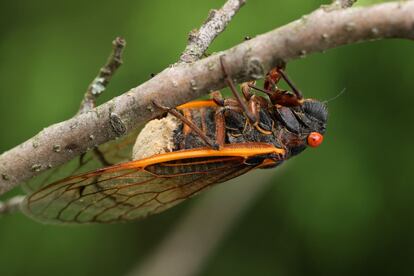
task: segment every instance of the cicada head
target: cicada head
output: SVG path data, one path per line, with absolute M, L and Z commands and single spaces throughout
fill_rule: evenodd
M 326 105 L 318 100 L 310 99 L 305 99 L 302 105 L 294 107 L 283 107 L 285 106 L 276 107 L 276 114 L 277 120 L 284 126 L 281 130 L 281 143 L 289 150 L 290 156 L 296 155 L 302 151 L 307 147 L 318 147 L 322 142 L 326 129 L 328 113 Z

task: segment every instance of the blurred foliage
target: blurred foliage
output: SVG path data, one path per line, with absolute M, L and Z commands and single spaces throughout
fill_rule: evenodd
M 232 231 L 210 259 L 201 275 L 413 275 L 414 252 L 414 171 L 412 158 L 414 154 L 412 120 L 414 48 L 411 41 L 389 40 L 348 46 L 313 55 L 290 63 L 288 69 L 291 76 L 308 97 L 327 99 L 333 97 L 346 87 L 346 94 L 329 103 L 330 115 L 326 142 L 316 150 L 311 149 L 291 161 L 292 165 L 275 179 L 274 184 Z M 149 1 L 85 1 L 20 0 L 0 2 L 0 122 L 1 126 L 0 153 L 26 140 L 45 127 L 75 115 L 85 89 L 107 57 L 114 37 L 120 35 L 127 39 L 127 47 L 123 65 L 102 98 L 102 103 L 147 80 L 151 73 L 160 71 L 178 58 L 185 45 L 188 32 L 202 23 L 209 9 L 221 6 L 224 1 L 157 0 Z M 190 205 L 196 203 L 197 198 L 160 215 L 130 224 L 70 227 L 43 225 L 18 214 L 0 218 L 0 275 L 123 275 L 153 249 Z M 278 1 L 256 0 L 247 3 L 222 35 L 214 43 L 208 52 L 226 49 L 242 41 L 244 37 L 266 32 L 300 17 L 327 1 L 307 0 Z M 380 1 L 358 0 L 358 6 Z M 1 198 L 20 192 L 14 191 Z

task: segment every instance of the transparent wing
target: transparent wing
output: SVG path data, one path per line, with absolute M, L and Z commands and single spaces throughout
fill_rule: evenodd
M 51 184 L 28 196 L 23 205 L 24 211 L 30 216 L 45 222 L 58 223 L 106 223 L 128 221 L 142 218 L 166 210 L 212 185 L 238 176 L 254 168 L 254 166 L 245 164 L 243 157 L 211 157 L 200 159 L 194 158 L 160 163 L 144 167 L 131 167 L 132 162 L 124 163 L 92 172 L 70 177 Z
M 65 176 L 78 174 L 114 164 L 131 160 L 132 147 L 138 134 L 139 130 L 138 129 L 129 134 L 120 138 L 101 145 L 95 149 L 89 151 L 81 156 L 74 159 L 61 166 L 47 170 L 29 181 L 22 186 L 27 193 L 31 193 L 50 183 L 57 181 Z

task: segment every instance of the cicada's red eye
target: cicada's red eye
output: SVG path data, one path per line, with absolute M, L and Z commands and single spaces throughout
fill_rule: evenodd
M 307 138 L 307 142 L 310 147 L 318 147 L 323 141 L 323 135 L 317 132 L 311 132 Z

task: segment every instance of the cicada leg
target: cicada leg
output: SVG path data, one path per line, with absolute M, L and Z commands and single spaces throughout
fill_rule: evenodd
M 250 113 L 254 116 L 255 120 L 253 123 L 248 120 L 247 119 L 246 124 L 249 122 L 260 132 L 266 135 L 272 134 L 273 132 L 262 129 L 259 124 L 260 120 L 260 108 L 267 107 L 267 101 L 262 97 L 252 94 L 248 85 L 248 83 L 243 83 L 242 86 L 243 95 L 247 101 L 247 107 Z M 216 91 L 211 93 L 214 102 L 220 107 L 216 113 L 216 118 L 217 129 L 219 129 L 219 125 L 217 123 L 223 121 L 223 130 L 217 133 L 217 143 L 221 146 L 221 140 L 224 144 L 224 127 L 224 112 L 227 110 L 231 110 L 242 114 L 244 110 L 239 106 L 238 102 L 233 99 L 224 99 L 219 91 Z M 220 136 L 222 133 L 223 137 Z
M 189 120 L 177 110 L 176 109 L 167 107 L 160 104 L 157 101 L 153 100 L 153 105 L 162 110 L 174 116 L 185 124 L 192 130 L 205 142 L 207 146 L 211 147 L 213 149 L 219 149 L 219 147 L 217 143 L 213 141 L 197 126 L 192 122 Z
M 266 75 L 264 82 L 264 89 L 267 91 L 271 91 L 275 89 L 276 87 L 276 85 L 280 80 L 282 76 L 281 75 L 278 68 L 273 68 L 273 69 L 269 71 Z
M 220 56 L 220 62 L 222 70 L 224 75 L 225 81 L 239 105 L 242 109 L 246 116 L 252 124 L 257 123 L 258 119 L 249 108 L 247 103 L 246 102 L 237 91 L 237 90 L 233 81 L 229 75 L 227 71 L 226 66 L 224 60 L 224 56 Z
M 303 95 L 300 90 L 296 87 L 287 75 L 282 68 L 277 68 L 278 73 L 279 73 L 284 80 L 289 86 L 292 90 L 298 100 L 303 100 Z
M 268 95 L 272 104 L 276 105 L 287 106 L 297 106 L 302 104 L 304 100 L 303 101 L 303 96 L 299 89 L 296 87 L 284 71 L 284 68 L 273 68 L 266 76 L 266 77 L 263 89 L 256 86 L 252 84 L 248 84 L 249 88 L 251 88 L 264 93 Z M 282 77 L 292 90 L 293 91 L 289 91 L 280 89 L 275 85 Z

